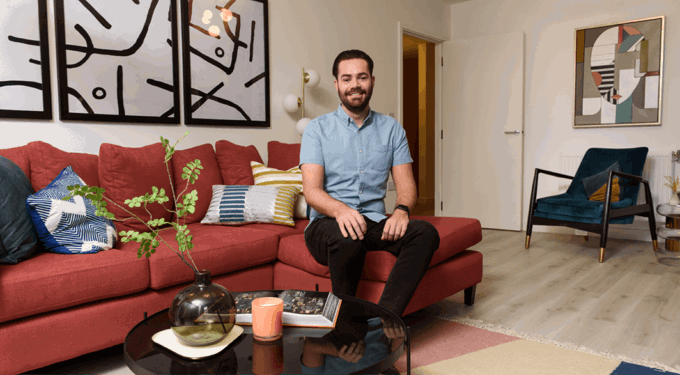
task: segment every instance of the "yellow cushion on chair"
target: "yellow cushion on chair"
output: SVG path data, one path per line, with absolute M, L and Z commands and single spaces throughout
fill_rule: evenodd
M 605 184 L 601 187 L 588 198 L 591 201 L 604 201 L 605 199 L 607 184 Z M 612 194 L 609 202 L 619 202 L 620 187 L 618 181 L 619 181 L 618 177 L 612 179 L 613 184 L 612 189 Z

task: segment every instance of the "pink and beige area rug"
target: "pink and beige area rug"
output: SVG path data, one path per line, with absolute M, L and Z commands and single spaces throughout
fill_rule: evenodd
M 607 375 L 645 375 L 678 374 L 680 369 L 673 369 L 656 362 L 639 361 L 605 353 L 598 353 L 588 349 L 567 345 L 554 341 L 505 330 L 501 328 L 490 328 L 477 323 L 464 324 L 433 317 L 406 319 L 411 331 L 412 348 L 411 355 L 411 373 L 433 375 L 457 374 L 472 375 Z M 405 355 L 394 365 L 402 374 L 406 374 L 406 357 Z

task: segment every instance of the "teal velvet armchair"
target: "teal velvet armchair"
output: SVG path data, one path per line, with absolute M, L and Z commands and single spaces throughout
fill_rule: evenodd
M 600 234 L 600 252 L 599 261 L 603 263 L 609 224 L 632 224 L 636 215 L 648 218 L 654 250 L 658 247 L 653 203 L 648 181 L 641 178 L 648 150 L 647 146 L 638 148 L 618 149 L 592 148 L 587 151 L 574 177 L 536 168 L 533 182 L 526 234 L 525 248 L 529 248 L 533 225 L 562 226 Z M 536 200 L 538 181 L 541 174 L 573 180 L 565 193 Z M 599 183 L 602 187 L 606 182 L 604 201 L 589 200 L 588 189 L 593 190 L 591 185 Z M 637 205 L 640 184 L 645 186 L 645 203 Z M 612 181 L 617 177 L 620 190 L 618 201 L 611 202 L 616 183 Z

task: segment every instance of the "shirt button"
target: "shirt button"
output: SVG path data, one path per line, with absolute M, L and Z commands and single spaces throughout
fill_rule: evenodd
M 359 150 L 359 153 L 362 153 L 362 150 Z
M 359 172 L 363 174 L 365 172 L 363 171 Z

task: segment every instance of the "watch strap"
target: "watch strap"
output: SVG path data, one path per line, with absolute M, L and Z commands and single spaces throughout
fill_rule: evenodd
M 395 210 L 398 209 L 405 211 L 410 218 L 410 211 L 408 207 L 409 206 L 403 205 L 397 205 L 395 208 Z

